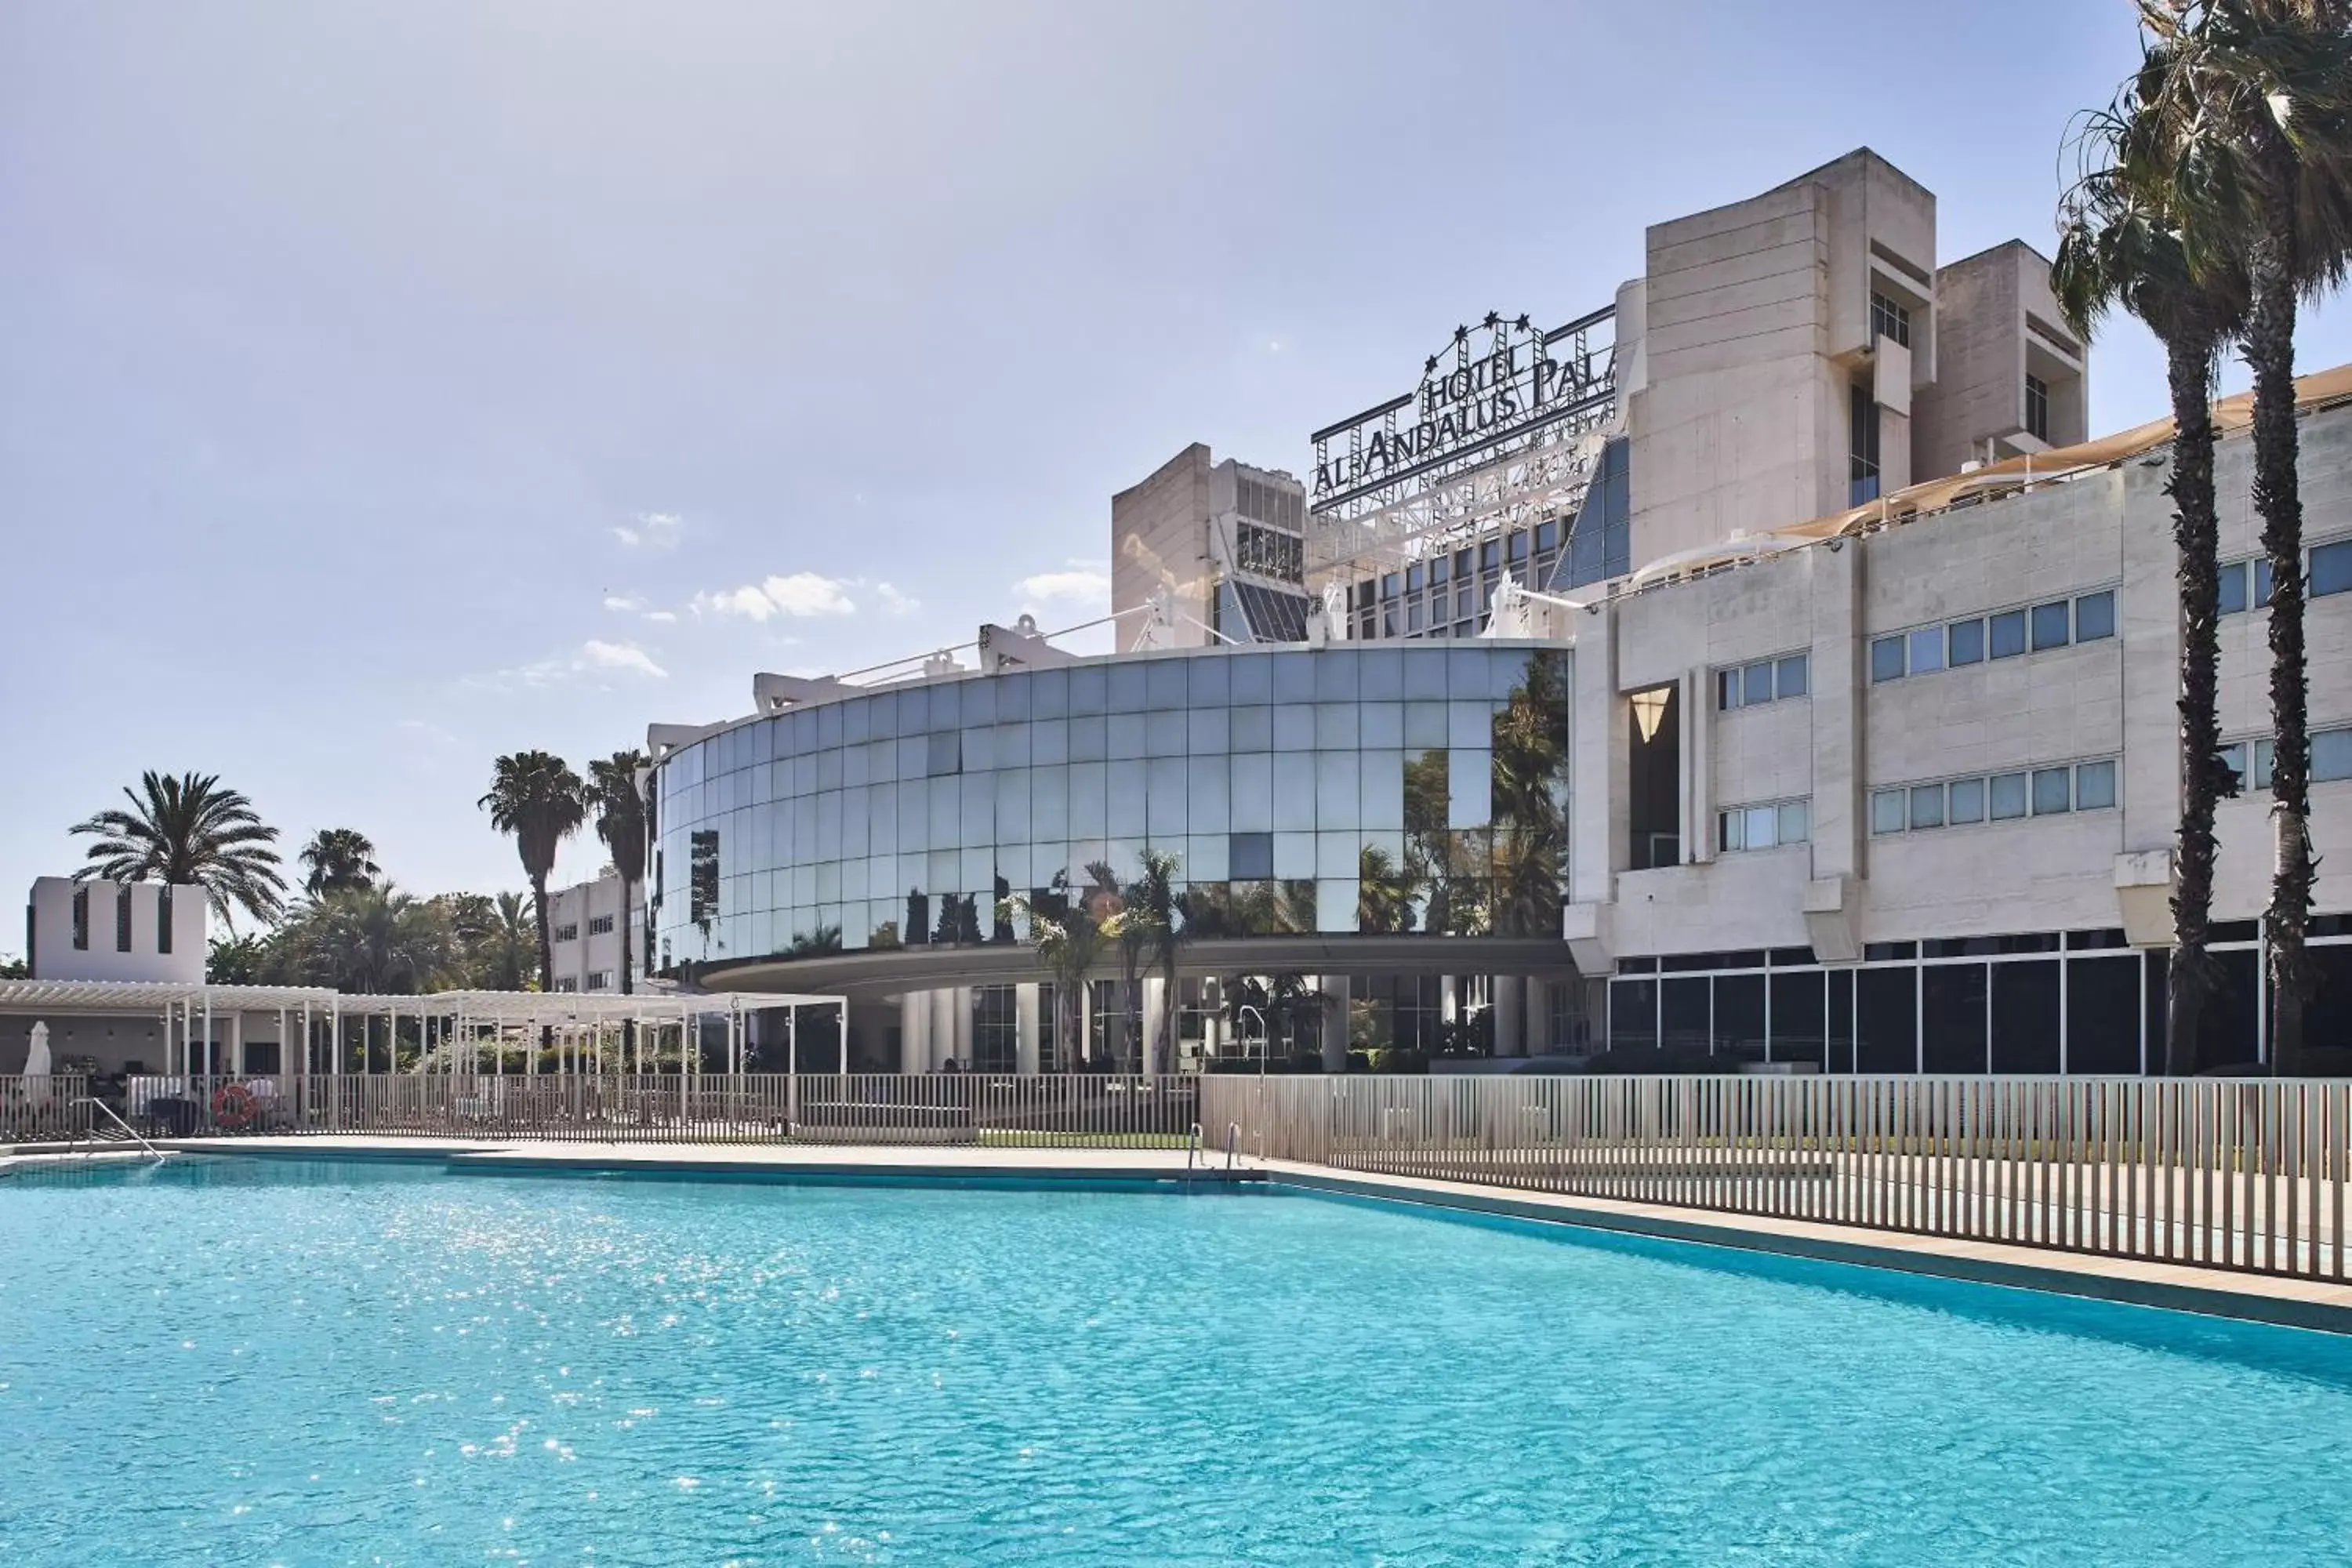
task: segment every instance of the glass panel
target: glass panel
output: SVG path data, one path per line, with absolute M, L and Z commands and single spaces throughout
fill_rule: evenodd
M 1944 667 L 1944 629 L 1939 626 L 1912 632 L 1908 637 L 1908 666 L 1910 673 L 1915 674 L 1939 669 Z
M 1725 852 L 1739 851 L 1745 847 L 1744 833 L 1745 813 L 1734 811 L 1718 814 L 1718 849 Z
M 1403 705 L 1398 701 L 1364 702 L 1360 708 L 1360 742 L 1366 748 L 1403 746 Z
M 2338 729 L 2315 732 L 2311 738 L 2311 777 L 2315 782 L 2330 782 L 2352 777 L 2352 730 Z
M 1870 648 L 1871 679 L 1874 683 L 1899 679 L 1905 674 L 1905 638 L 1898 636 L 1874 639 Z
M 2032 611 L 2032 647 L 2036 651 L 2065 646 L 2068 640 L 2069 622 L 2069 606 L 2065 601 L 2035 605 Z
M 2071 769 L 2061 767 L 2037 770 L 2032 774 L 2032 809 L 2036 815 L 2066 813 L 2071 807 Z
M 1115 711 L 1108 718 L 1106 755 L 1112 760 L 1142 758 L 1147 752 L 1148 719 L 1140 712 L 1123 713 Z
M 1801 801 L 1782 804 L 1777 807 L 1777 831 L 1778 842 L 1784 845 L 1805 842 L 1809 839 L 1809 803 Z
M 1773 698 L 1773 666 L 1769 663 L 1758 663 L 1747 666 L 1743 673 L 1743 702 L 1748 706 L 1770 701 Z
M 1108 721 L 1099 714 L 1068 719 L 1068 755 L 1073 762 L 1098 762 L 1104 759 L 1107 750 Z
M 1315 753 L 1308 751 L 1287 751 L 1274 752 L 1274 826 L 1278 830 L 1313 829 L 1315 823 L 1316 780 Z
M 1228 875 L 1236 880 L 1271 879 L 1274 875 L 1273 836 L 1269 833 L 1235 833 L 1228 838 Z
M 1488 826 L 1491 818 L 1491 750 L 1480 748 L 1454 748 L 1449 754 L 1447 827 L 1457 830 Z
M 2219 610 L 2223 616 L 2247 610 L 2248 562 L 2234 562 L 2220 567 L 2219 586 Z
M 2023 773 L 1994 776 L 1990 782 L 1990 817 L 1995 821 L 2021 817 L 2027 815 L 2028 795 L 2028 779 Z
M 1948 664 L 1957 667 L 1981 662 L 1985 655 L 1985 625 L 1980 619 L 1951 623 L 1948 629 Z
M 1809 655 L 1798 654 L 1781 658 L 1777 665 L 1777 699 L 1783 700 L 1807 695 L 1809 689 Z
M 2320 546 L 2313 550 L 2310 556 L 2308 592 L 2313 598 L 2352 591 L 2352 541 L 2342 541 Z
M 1900 789 L 1874 793 L 1872 798 L 1872 831 L 1875 834 L 1897 833 L 1903 830 L 1906 825 L 1907 804 L 1906 793 Z
M 2266 738 L 2252 742 L 2252 788 L 2259 790 L 2269 790 L 2273 784 L 2274 741 Z
M 1230 724 L 1230 746 L 1234 752 L 1252 752 L 1271 751 L 1273 744 L 1272 708 L 1265 706 L 1244 706 L 1232 710 Z
M 2112 761 L 2080 764 L 2075 771 L 2075 809 L 2085 810 L 2112 807 L 2115 804 L 2115 764 Z
M 1268 753 L 1255 752 L 1230 757 L 1231 805 L 1233 826 L 1237 832 L 1271 831 L 1274 826 L 1273 757 Z
M 1948 821 L 1952 824 L 1978 823 L 1984 819 L 1985 799 L 1985 781 L 1980 778 L 1953 781 L 1948 787 Z
M 1944 790 L 1941 784 L 1913 786 L 1909 791 L 1908 812 L 1909 826 L 1915 829 L 1940 827 L 1944 823 Z
M 1744 837 L 1747 847 L 1751 849 L 1771 847 L 1778 844 L 1778 811 L 1774 806 L 1748 808 L 1743 815 L 1746 819 Z
M 1288 879 L 1312 878 L 1315 859 L 1315 834 L 1307 831 L 1278 831 L 1274 836 L 1274 862 L 1276 877 Z
M 2026 612 L 2017 609 L 1989 617 L 1990 656 L 1997 659 L 2021 655 L 2026 651 L 2027 637 Z
M 2078 597 L 2075 606 L 2075 640 L 2079 642 L 2101 639 L 2114 636 L 2115 627 L 2116 596 L 2111 590 Z
M 1391 749 L 1367 750 L 1360 753 L 1361 797 L 1360 825 L 1366 829 L 1399 830 L 1404 827 L 1404 805 L 1403 752 Z
M 1221 661 L 1230 665 L 1231 700 L 1235 705 L 1271 703 L 1273 696 L 1272 655 L 1252 653 L 1229 656 Z
M 1742 703 L 1740 672 L 1735 668 L 1718 671 L 1718 707 L 1722 711 L 1738 709 Z
M 1272 657 L 1274 687 L 1274 700 L 1278 702 L 1306 702 L 1314 700 L 1316 678 L 1316 655 L 1303 651 Z
M 1423 700 L 1404 703 L 1404 744 L 1408 749 L 1418 750 L 1444 747 L 1447 742 L 1447 707 L 1444 702 Z
M 1193 834 L 1223 834 L 1231 826 L 1228 760 L 1219 756 L 1191 758 L 1185 775 L 1185 788 L 1189 802 L 1188 831 Z
M 1314 710 L 1313 742 L 1320 751 L 1352 750 L 1359 744 L 1359 707 L 1354 701 L 1331 701 L 1318 703 Z
M 1317 784 L 1316 825 L 1325 830 L 1355 830 L 1359 825 L 1360 769 L 1358 756 L 1353 751 L 1318 752 L 1315 758 Z

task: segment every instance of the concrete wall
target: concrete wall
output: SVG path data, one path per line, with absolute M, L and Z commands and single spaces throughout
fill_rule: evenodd
M 27 911 L 28 958 L 36 979 L 72 980 L 202 982 L 206 956 L 207 905 L 203 888 L 178 885 L 172 889 L 170 952 L 162 952 L 160 920 L 163 889 L 161 883 L 76 882 L 64 878 L 41 878 L 33 884 Z M 73 910 L 77 893 L 86 890 L 88 899 L 87 946 L 75 947 Z M 131 916 L 127 942 L 121 942 L 117 900 L 127 894 Z
M 1932 384 L 1920 392 L 1913 435 L 1914 474 L 1920 479 L 1957 474 L 1967 461 L 2074 444 L 2086 437 L 2087 374 L 2082 347 L 2063 327 L 2049 279 L 2049 261 L 2022 242 L 2011 240 L 1939 269 L 1937 283 L 1942 363 Z M 2051 387 L 2049 440 L 2026 436 L 2024 379 L 2030 370 Z
M 572 990 L 619 992 L 621 988 L 622 884 L 617 875 L 553 891 L 550 895 L 551 950 L 555 980 L 560 990 L 568 980 Z M 633 912 L 632 959 L 640 973 L 646 968 L 643 947 L 643 889 L 639 888 Z M 604 932 L 591 932 L 591 924 L 599 916 L 614 916 L 614 930 Z M 577 926 L 577 935 L 568 942 L 560 935 L 567 926 Z M 609 973 L 610 984 L 591 984 L 593 977 Z
M 1173 590 L 1174 607 L 1204 626 L 1211 620 L 1208 593 L 1212 575 L 1208 530 L 1213 456 L 1208 446 L 1194 442 L 1140 483 L 1112 497 L 1112 594 L 1114 613 L 1142 605 L 1164 585 Z M 1202 646 L 1211 639 L 1202 626 L 1181 623 L 1173 628 L 1173 646 Z M 1121 624 L 1120 646 L 1124 647 L 1133 636 L 1133 626 Z

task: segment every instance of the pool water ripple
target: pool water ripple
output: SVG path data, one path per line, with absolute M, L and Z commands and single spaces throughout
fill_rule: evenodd
M 1806 1264 L 1769 1263 L 1313 1198 L 458 1178 L 413 1169 L 267 1163 L 196 1165 L 92 1180 L 0 1184 L 0 1563 L 2340 1563 L 2352 1533 L 2352 1348 L 2332 1339 Z

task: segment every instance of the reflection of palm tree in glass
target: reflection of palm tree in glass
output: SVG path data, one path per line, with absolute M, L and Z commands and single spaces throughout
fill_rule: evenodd
M 1526 673 L 1493 721 L 1493 780 L 1495 927 L 1505 935 L 1555 935 L 1559 929 L 1559 881 L 1565 847 L 1564 781 L 1566 769 L 1567 698 L 1559 656 L 1546 649 L 1529 655 Z
M 1070 900 L 1066 875 L 1057 871 L 1050 888 L 1001 901 L 999 918 L 1027 925 L 1030 942 L 1054 982 L 1055 1017 L 1058 1063 L 1066 1069 L 1075 1067 L 1079 1058 L 1082 994 L 1089 972 L 1098 961 L 1108 939 L 1103 921 L 1093 914 L 1091 900 Z
M 1422 882 L 1410 865 L 1399 866 L 1382 847 L 1367 844 L 1360 851 L 1359 931 L 1364 933 L 1410 932 L 1413 922 L 1412 897 Z

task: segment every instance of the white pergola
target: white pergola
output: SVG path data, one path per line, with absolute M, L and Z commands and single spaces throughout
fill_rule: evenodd
M 415 995 L 350 994 L 325 988 L 152 982 L 0 980 L 0 1015 L 161 1015 L 164 1026 L 167 1076 L 204 1070 L 244 1073 L 242 1020 L 254 1015 L 276 1015 L 282 1072 L 344 1076 L 345 1021 L 358 1020 L 364 1033 L 379 1016 L 393 1039 L 402 1020 L 415 1020 L 420 1048 L 419 1072 L 499 1077 L 510 1039 L 525 1046 L 525 1074 L 538 1075 L 541 1039 L 553 1041 L 559 1075 L 639 1072 L 673 1033 L 683 1062 L 699 1060 L 685 1046 L 712 1016 L 725 1020 L 727 1074 L 744 1073 L 750 1058 L 749 1016 L 759 1011 L 785 1012 L 788 1070 L 798 1071 L 797 1019 L 803 1008 L 824 1008 L 835 1014 L 839 1060 L 811 1068 L 847 1072 L 846 1001 L 839 997 L 793 994 L 652 992 L 630 994 L 478 991 L 447 991 Z M 225 1061 L 211 1060 L 215 1015 L 233 1020 Z M 322 1046 L 327 1058 L 323 1069 L 315 1065 Z

